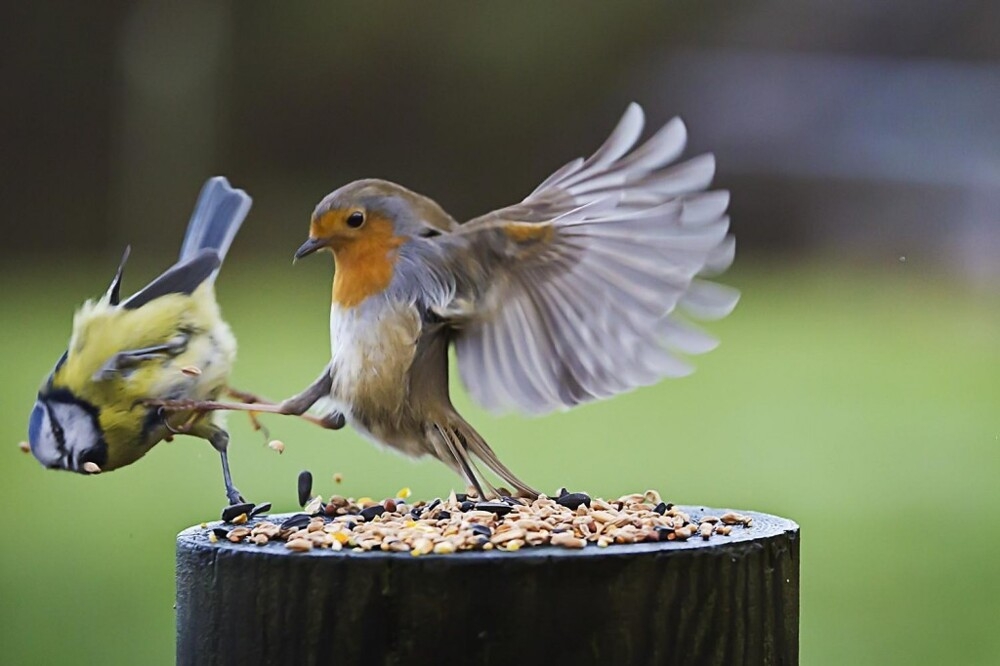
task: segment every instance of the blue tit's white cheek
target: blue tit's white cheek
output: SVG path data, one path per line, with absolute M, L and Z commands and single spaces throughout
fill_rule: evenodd
M 54 402 L 49 404 L 50 416 L 56 438 L 62 445 L 62 451 L 66 457 L 64 468 L 74 471 L 82 471 L 84 462 L 92 462 L 100 466 L 107 461 L 107 447 L 95 421 L 95 416 L 80 405 L 75 403 Z

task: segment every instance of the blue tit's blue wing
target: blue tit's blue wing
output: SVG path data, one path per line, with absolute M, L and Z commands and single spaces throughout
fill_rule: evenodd
M 189 260 L 176 264 L 162 274 L 141 290 L 122 303 L 122 307 L 126 309 L 136 309 L 158 297 L 173 293 L 190 294 L 201 284 L 211 277 L 221 263 L 221 258 L 215 250 L 205 249 Z
M 200 193 L 188 225 L 178 262 L 183 263 L 206 249 L 214 250 L 220 258 L 224 258 L 233 240 L 250 208 L 252 200 L 244 191 L 232 188 L 226 178 L 219 176 L 207 180 Z

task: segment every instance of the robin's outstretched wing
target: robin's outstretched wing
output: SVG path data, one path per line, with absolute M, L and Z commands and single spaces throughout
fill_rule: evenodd
M 732 262 L 735 242 L 728 234 L 728 192 L 704 192 L 714 174 L 714 158 L 708 154 L 671 166 L 684 148 L 687 132 L 679 118 L 669 122 L 642 145 L 630 152 L 643 128 L 643 111 L 633 103 L 602 147 L 587 160 L 577 159 L 555 172 L 522 202 L 467 222 L 450 235 L 456 249 L 452 264 L 459 280 L 453 302 L 439 314 L 453 321 L 460 375 L 474 398 L 490 410 L 541 413 L 614 394 L 692 371 L 680 354 L 698 354 L 714 348 L 716 341 L 678 315 L 680 311 L 699 319 L 720 319 L 734 308 L 739 296 L 736 290 L 696 278 L 724 271 Z

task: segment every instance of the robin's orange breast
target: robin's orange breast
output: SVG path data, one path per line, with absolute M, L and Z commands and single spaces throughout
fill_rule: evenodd
M 398 249 L 407 239 L 395 235 L 391 221 L 373 216 L 368 222 L 365 233 L 345 243 L 332 247 L 336 263 L 332 295 L 333 303 L 345 308 L 354 308 L 369 297 L 382 292 L 388 287 L 392 279 Z

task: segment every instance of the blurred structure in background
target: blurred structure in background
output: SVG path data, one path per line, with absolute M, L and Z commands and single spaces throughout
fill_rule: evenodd
M 184 7 L 148 2 L 59 7 L 27 3 L 12 7 L 2 29 L 5 103 L 0 109 L 4 146 L 4 254 L 63 250 L 114 255 L 125 241 L 172 246 L 199 183 L 209 174 L 224 173 L 256 196 L 255 223 L 248 225 L 245 248 L 293 247 L 314 200 L 340 183 L 364 176 L 388 177 L 435 196 L 459 215 L 471 216 L 518 199 L 552 168 L 596 144 L 632 98 L 643 103 L 657 124 L 675 113 L 686 117 L 694 149 L 718 153 L 720 185 L 736 190 L 732 211 L 743 257 L 766 253 L 820 253 L 841 261 L 934 262 L 986 283 L 1000 272 L 1000 43 L 993 28 L 1000 23 L 1000 4 L 987 0 L 944 3 L 928 0 L 702 3 L 467 6 L 453 13 L 382 2 L 350 7 L 319 2 L 280 6 L 218 0 Z

